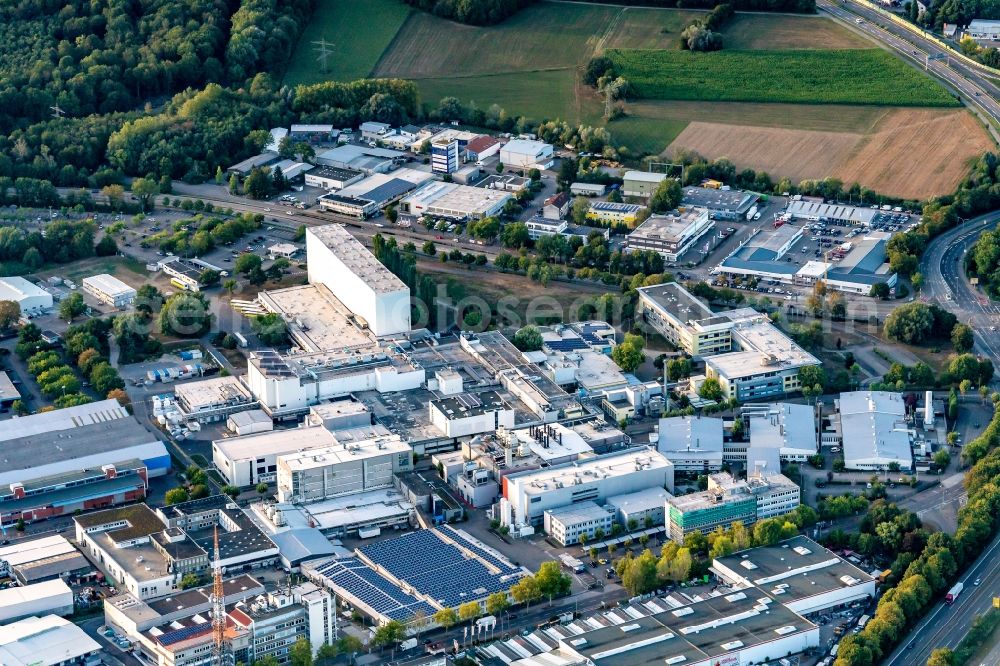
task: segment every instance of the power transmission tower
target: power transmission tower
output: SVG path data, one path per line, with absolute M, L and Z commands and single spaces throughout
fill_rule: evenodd
M 57 105 L 49 107 L 53 112 L 52 116 L 55 118 L 61 118 L 65 115 L 65 111 Z
M 214 530 L 213 590 L 212 595 L 213 658 L 213 666 L 232 666 L 232 655 L 227 649 L 225 642 L 225 631 L 227 622 L 225 608 L 225 596 L 222 578 L 222 573 L 218 537 L 218 526 Z
M 317 54 L 318 54 L 317 59 L 320 63 L 322 72 L 327 73 L 328 57 L 333 54 L 332 48 L 334 43 L 322 39 L 312 42 L 315 47 Z

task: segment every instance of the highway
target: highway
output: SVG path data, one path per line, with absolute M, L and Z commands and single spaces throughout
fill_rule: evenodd
M 909 637 L 883 662 L 883 666 L 911 666 L 925 663 L 934 649 L 941 647 L 955 648 L 966 634 L 975 616 L 990 609 L 1000 578 L 1000 537 L 997 537 L 961 579 L 965 584 L 965 589 L 953 605 L 949 606 L 942 601 L 936 604 L 928 615 L 910 632 Z M 981 579 L 982 584 L 978 586 L 973 585 L 976 579 Z
M 1000 122 L 1000 88 L 981 69 L 974 67 L 955 57 L 950 50 L 942 47 L 932 40 L 923 37 L 895 24 L 889 19 L 862 3 L 845 0 L 838 2 L 831 0 L 817 0 L 817 8 L 836 19 L 846 23 L 856 30 L 891 48 L 904 58 L 939 79 L 983 116 L 995 138 L 999 137 L 993 125 Z

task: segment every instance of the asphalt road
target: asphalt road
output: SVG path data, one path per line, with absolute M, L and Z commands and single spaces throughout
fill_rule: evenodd
M 997 593 L 997 586 L 1000 582 L 1000 536 L 994 540 L 962 578 L 966 588 L 951 607 L 942 601 L 935 605 L 931 611 L 911 632 L 909 638 L 883 662 L 883 666 L 908 666 L 925 663 L 934 649 L 941 647 L 955 648 L 966 634 L 975 616 L 984 613 L 991 607 L 993 595 Z M 978 587 L 972 583 L 981 578 L 982 584 Z
M 984 72 L 953 56 L 952 52 L 932 41 L 903 28 L 864 4 L 847 0 L 836 2 L 832 0 L 819 0 L 817 7 L 836 19 L 850 24 L 852 28 L 882 43 L 900 54 L 905 59 L 923 69 L 940 80 L 980 113 L 996 123 L 1000 120 L 1000 104 L 997 100 L 1000 90 Z M 990 130 L 997 136 L 991 125 Z

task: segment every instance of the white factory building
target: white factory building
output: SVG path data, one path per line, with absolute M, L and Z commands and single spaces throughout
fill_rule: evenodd
M 680 416 L 659 419 L 656 447 L 674 466 L 675 471 L 693 471 L 703 473 L 720 469 L 723 462 L 723 419 L 698 416 Z
M 363 318 L 375 335 L 382 336 L 408 333 L 410 329 L 410 289 L 383 265 L 341 225 L 334 224 L 306 229 L 306 245 L 309 282 L 325 284 L 337 298 L 358 317 Z
M 0 277 L 0 301 L 12 301 L 19 304 L 22 314 L 37 314 L 50 310 L 53 306 L 53 298 L 51 294 L 25 279 L 18 276 Z
M 3 626 L 0 632 L 0 662 L 6 666 L 65 666 L 69 664 L 84 663 L 89 664 L 98 663 L 101 646 L 80 627 L 66 619 L 56 615 L 29 616 L 19 621 Z
M 894 463 L 898 464 L 901 470 L 911 470 L 913 466 L 912 444 L 916 431 L 905 421 L 906 409 L 902 394 L 882 391 L 856 391 L 841 394 L 836 403 L 837 415 L 845 465 L 847 469 L 878 471 L 886 470 Z
M 615 521 L 615 514 L 592 501 L 585 501 L 545 511 L 543 521 L 544 531 L 564 547 L 580 544 L 580 537 L 584 536 L 588 541 L 594 541 L 598 535 L 610 535 L 612 527 Z
M 742 408 L 741 413 L 745 426 L 745 432 L 749 432 L 749 443 L 744 443 L 746 447 L 745 461 L 751 470 L 754 466 L 754 461 L 761 460 L 795 462 L 804 462 L 811 456 L 818 452 L 818 442 L 815 411 L 812 406 L 788 403 L 749 405 Z M 780 470 L 780 463 L 768 465 L 767 470 Z
M 494 433 L 500 428 L 513 428 L 515 419 L 515 412 L 513 407 L 493 390 L 480 393 L 464 393 L 429 401 L 429 415 L 431 423 L 447 436 L 455 438 L 484 433 Z
M 134 303 L 136 296 L 136 290 L 120 280 L 108 274 L 100 274 L 82 279 L 82 288 L 101 302 L 107 305 L 117 308 L 122 308 Z
M 9 587 L 0 591 L 0 624 L 14 621 L 31 616 L 52 614 L 63 616 L 71 615 L 74 611 L 74 599 L 72 589 L 60 578 L 24 586 Z M 5 632 L 0 629 L 0 635 Z
M 313 502 L 380 489 L 392 488 L 394 474 L 413 471 L 413 449 L 396 434 L 384 434 L 365 439 L 356 439 L 352 441 L 339 441 L 331 446 L 277 456 L 277 497 L 279 502 L 302 503 Z
M 545 511 L 560 508 L 584 501 L 604 502 L 607 498 L 650 488 L 673 488 L 675 470 L 669 460 L 655 450 L 645 448 L 628 450 L 583 459 L 551 467 L 509 474 L 503 477 L 503 497 L 500 504 L 501 522 L 507 526 L 516 527 L 531 525 L 542 526 Z
M 520 139 L 513 139 L 500 148 L 500 162 L 507 167 L 528 169 L 532 168 L 547 169 L 553 164 L 553 145 L 536 140 Z
M 805 615 L 874 597 L 878 583 L 872 577 L 806 536 L 797 536 L 774 545 L 750 549 L 714 559 L 711 570 L 727 584 L 750 589 L 755 588 L 772 595 L 793 612 Z
M 505 205 L 512 197 L 511 193 L 501 190 L 468 186 L 450 182 L 431 181 L 401 200 L 400 207 L 402 212 L 418 216 L 426 215 L 457 220 L 475 220 L 498 215 L 503 211 Z

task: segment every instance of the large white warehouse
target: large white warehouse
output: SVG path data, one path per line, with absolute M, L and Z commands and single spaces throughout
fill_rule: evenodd
M 307 229 L 306 243 L 309 283 L 323 283 L 352 313 L 363 319 L 376 336 L 385 336 L 405 333 L 410 330 L 410 289 L 383 265 L 358 241 L 340 225 L 335 224 Z
M 500 150 L 500 162 L 506 166 L 518 168 L 534 168 L 545 169 L 550 167 L 553 162 L 553 149 L 552 145 L 540 141 L 520 139 L 515 139 L 504 145 Z
M 53 307 L 53 299 L 52 295 L 24 278 L 16 276 L 0 278 L 0 300 L 13 301 L 19 304 L 22 313 L 34 314 L 48 310 Z

